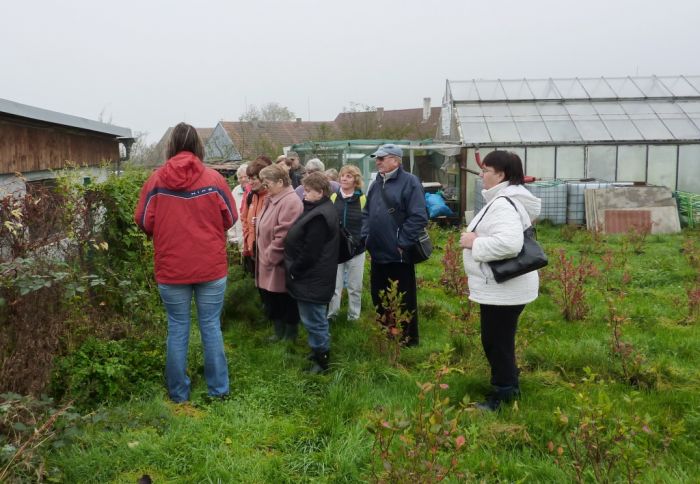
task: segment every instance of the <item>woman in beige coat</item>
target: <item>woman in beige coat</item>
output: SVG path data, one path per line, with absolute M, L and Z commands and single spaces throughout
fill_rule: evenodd
M 284 259 L 284 242 L 288 231 L 303 211 L 303 204 L 292 188 L 289 176 L 283 168 L 277 165 L 272 165 L 262 169 L 259 174 L 260 179 L 268 194 L 256 227 L 256 285 L 259 289 L 266 312 L 274 327 L 274 334 L 269 340 L 276 341 L 283 339 L 294 340 L 297 336 L 299 316 L 296 302 L 287 292 L 285 282 L 286 273 Z

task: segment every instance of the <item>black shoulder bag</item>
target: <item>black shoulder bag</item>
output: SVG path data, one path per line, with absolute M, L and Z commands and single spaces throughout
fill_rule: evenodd
M 511 279 L 539 269 L 545 267 L 548 263 L 548 258 L 541 247 L 536 240 L 536 232 L 532 225 L 523 231 L 523 247 L 518 255 L 512 258 L 488 262 L 497 283 L 501 283 Z M 492 204 L 489 204 L 477 223 L 475 225 L 472 230 L 473 233 Z M 510 198 L 505 196 L 497 198 L 505 198 L 519 214 L 517 207 Z
M 424 227 L 413 245 L 409 248 L 408 253 L 411 262 L 415 264 L 428 260 L 433 250 L 433 245 L 426 228 Z M 378 187 L 388 211 L 394 218 L 398 227 L 401 227 L 403 221 L 399 223 L 399 220 L 396 208 L 390 205 L 383 186 Z

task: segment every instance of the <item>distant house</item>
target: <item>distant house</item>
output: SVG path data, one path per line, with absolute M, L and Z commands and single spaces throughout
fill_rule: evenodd
M 370 111 L 348 112 L 341 113 L 335 118 L 334 123 L 337 131 L 342 139 L 376 139 L 380 138 L 393 139 L 409 139 L 418 140 L 436 137 L 441 109 L 440 107 L 430 107 L 430 98 L 424 98 L 424 108 L 392 110 L 386 110 L 380 107 Z
M 89 173 L 99 176 L 101 166 L 105 164 L 114 164 L 128 158 L 130 147 L 134 140 L 130 129 L 22 104 L 0 98 L 0 195 L 12 193 L 23 193 L 27 188 L 28 183 L 55 178 L 54 171 L 71 166 L 85 167 Z

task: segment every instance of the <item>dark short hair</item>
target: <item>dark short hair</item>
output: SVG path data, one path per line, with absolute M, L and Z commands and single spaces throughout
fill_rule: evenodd
M 512 185 L 520 185 L 524 183 L 524 173 L 521 159 L 518 155 L 509 151 L 497 150 L 490 153 L 484 158 L 483 163 L 486 166 L 493 168 L 496 172 L 504 174 L 504 181 L 508 181 Z
M 174 127 L 171 133 L 168 143 L 166 153 L 166 158 L 169 159 L 183 151 L 189 151 L 196 155 L 200 160 L 204 160 L 204 146 L 195 128 L 188 124 L 181 122 Z
M 253 162 L 249 164 L 246 170 L 248 177 L 258 177 L 260 171 L 264 168 L 271 165 L 272 161 L 267 157 L 263 155 L 259 155 Z
M 324 196 L 329 197 L 330 195 L 330 184 L 327 178 L 323 172 L 314 172 L 305 176 L 302 180 L 302 184 L 305 190 L 307 189 L 312 189 L 321 192 Z

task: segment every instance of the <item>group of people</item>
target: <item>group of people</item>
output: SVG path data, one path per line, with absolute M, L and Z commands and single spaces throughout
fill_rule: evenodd
M 231 191 L 222 175 L 203 165 L 204 148 L 194 127 L 181 122 L 174 128 L 167 149 L 167 160 L 143 185 L 134 220 L 154 240 L 156 281 L 168 316 L 166 375 L 168 394 L 175 403 L 189 400 L 190 382 L 186 372 L 191 300 L 194 294 L 204 352 L 204 370 L 209 397 L 225 397 L 229 392 L 229 381 L 220 323 L 227 273 L 226 243 L 239 244 L 245 271 L 254 277 L 266 316 L 273 324 L 272 341 L 297 339 L 299 321 L 307 331 L 312 374 L 328 371 L 330 358 L 329 321 L 337 317 L 344 287 L 348 293 L 347 321 L 356 321 L 360 316 L 366 250 L 370 255 L 371 297 L 377 312 L 384 313 L 380 294 L 395 280 L 404 296 L 404 308 L 412 317 L 403 327 L 402 344 L 415 347 L 419 342 L 415 264 L 409 252 L 429 222 L 421 182 L 402 168 L 403 149 L 393 144 L 382 145 L 374 154 L 378 174 L 365 195 L 361 172 L 355 165 L 344 165 L 337 174 L 326 172 L 323 163 L 314 157 L 302 167 L 298 154 L 290 152 L 274 161 L 262 155 L 237 170 L 238 185 Z M 496 284 L 481 262 L 517 254 L 517 232 L 539 212 L 539 201 L 522 188 L 522 169 L 513 173 L 511 161 L 489 165 L 491 154 L 484 161 L 485 196 L 500 209 L 491 211 L 477 232 L 466 232 L 461 239 L 472 299 L 482 304 L 482 340 L 491 367 L 495 396 L 484 403 L 489 409 L 520 394 L 514 352 L 515 329 L 522 307 L 537 296 L 537 273 L 528 274 L 527 281 Z M 507 214 L 502 203 L 494 201 L 506 195 L 525 210 L 517 217 Z M 345 237 L 356 242 L 348 260 L 339 261 L 339 246 Z M 506 241 L 505 233 L 516 234 Z

